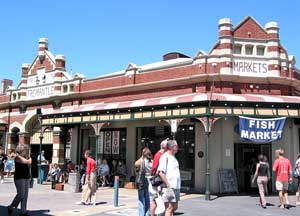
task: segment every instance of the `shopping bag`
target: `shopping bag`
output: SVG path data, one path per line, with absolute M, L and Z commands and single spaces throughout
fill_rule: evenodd
M 155 212 L 156 215 L 160 215 L 160 214 L 164 213 L 165 209 L 165 206 L 161 195 L 158 195 L 158 196 L 155 200 L 157 206 Z

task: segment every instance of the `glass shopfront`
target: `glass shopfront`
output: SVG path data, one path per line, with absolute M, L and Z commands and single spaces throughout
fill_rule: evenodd
M 175 136 L 175 140 L 176 139 L 179 146 L 179 150 L 175 157 L 178 159 L 181 173 L 182 184 L 182 188 L 190 189 L 194 187 L 195 156 L 195 127 L 193 123 L 188 125 L 180 125 Z M 146 147 L 150 148 L 153 156 L 160 148 L 161 141 L 167 138 L 172 138 L 171 132 L 171 128 L 168 126 L 157 126 L 153 127 L 137 127 L 137 142 L 136 151 L 137 153 L 136 158 L 140 158 L 142 148 Z
M 119 128 L 115 129 L 102 129 L 98 138 L 99 139 L 98 146 L 98 150 L 97 154 L 98 158 L 110 160 L 123 160 L 125 163 L 126 157 L 126 129 L 124 128 Z M 96 156 L 96 137 L 93 129 L 82 129 L 81 132 L 81 151 L 82 153 L 80 157 L 83 157 L 84 151 L 88 149 L 89 149 L 94 157 Z

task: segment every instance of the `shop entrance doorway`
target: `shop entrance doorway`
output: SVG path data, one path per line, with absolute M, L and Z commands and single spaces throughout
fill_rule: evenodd
M 236 143 L 234 147 L 235 155 L 235 169 L 237 173 L 237 177 L 239 192 L 246 193 L 257 193 L 258 187 L 257 189 L 257 184 L 251 184 L 251 180 L 255 172 L 258 160 L 257 158 L 259 154 L 261 154 L 265 155 L 269 163 L 270 162 L 272 161 L 272 153 L 271 144 L 246 144 Z M 268 186 L 268 190 L 271 191 L 272 185 L 271 186 L 271 181 L 269 181 Z M 271 170 L 272 167 L 270 163 L 270 173 L 272 173 Z
M 38 175 L 38 163 L 37 158 L 39 154 L 40 148 L 40 146 L 38 145 L 31 145 L 31 149 L 32 167 L 32 175 L 33 177 L 37 177 Z M 45 156 L 44 154 L 46 161 L 47 159 L 49 163 L 51 162 L 53 153 L 53 145 L 51 144 L 43 144 L 41 149 L 45 151 Z

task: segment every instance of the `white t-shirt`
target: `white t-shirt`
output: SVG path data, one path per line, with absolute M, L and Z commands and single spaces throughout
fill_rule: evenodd
M 160 171 L 164 172 L 169 183 L 171 188 L 176 189 L 180 189 L 181 187 L 181 182 L 180 175 L 179 164 L 175 156 L 171 155 L 167 153 L 165 153 L 160 157 L 159 164 L 159 165 L 157 170 Z

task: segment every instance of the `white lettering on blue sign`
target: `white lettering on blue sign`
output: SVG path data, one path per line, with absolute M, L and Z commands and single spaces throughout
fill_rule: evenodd
M 275 129 L 275 121 L 266 121 L 262 120 L 262 121 L 253 120 L 249 120 L 249 127 L 252 128 L 254 127 L 258 129 L 260 128 L 263 129 Z
M 240 138 L 243 139 L 252 141 L 257 142 L 269 142 L 277 140 L 282 138 L 283 134 L 283 130 L 285 122 L 285 117 L 281 118 L 269 119 L 260 119 L 244 117 L 240 116 L 239 123 L 240 134 Z

